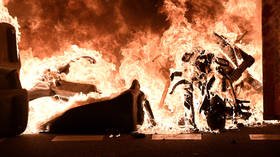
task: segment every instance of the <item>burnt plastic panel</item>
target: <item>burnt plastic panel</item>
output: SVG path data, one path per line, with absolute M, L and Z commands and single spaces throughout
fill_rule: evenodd
M 26 90 L 22 88 L 19 77 L 20 61 L 17 50 L 16 32 L 14 27 L 12 25 L 5 23 L 0 23 L 0 137 L 12 136 L 21 134 L 25 129 L 27 125 L 28 111 L 28 95 Z

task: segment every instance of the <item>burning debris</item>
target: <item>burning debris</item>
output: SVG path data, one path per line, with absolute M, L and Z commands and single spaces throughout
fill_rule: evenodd
M 198 89 L 200 94 L 203 99 L 200 106 L 199 113 L 205 115 L 208 126 L 211 130 L 223 130 L 226 124 L 226 120 L 230 119 L 233 123 L 238 125 L 238 119 L 248 120 L 251 115 L 249 106 L 243 105 L 251 101 L 241 100 L 236 97 L 236 89 L 233 83 L 240 79 L 245 70 L 251 66 L 255 62 L 254 58 L 237 47 L 227 43 L 225 38 L 215 33 L 215 34 L 223 44 L 222 47 L 229 46 L 232 60 L 228 60 L 217 56 L 203 49 L 199 48 L 189 53 L 185 53 L 182 57 L 182 61 L 186 65 L 184 71 L 176 71 L 171 74 L 170 78 L 173 82 L 177 76 L 182 79 L 175 83 L 169 94 L 174 94 L 176 88 L 180 85 L 184 85 L 184 106 L 186 110 L 190 110 L 189 115 L 187 111 L 177 124 L 182 126 L 191 125 L 194 130 L 198 131 L 195 116 L 196 112 L 194 106 L 194 86 Z M 150 105 L 144 94 L 140 89 L 140 85 L 138 81 L 134 80 L 129 90 L 114 98 L 103 101 L 99 101 L 70 109 L 58 117 L 44 125 L 48 132 L 57 133 L 77 133 L 104 132 L 109 129 L 114 129 L 124 132 L 129 132 L 136 131 L 136 125 L 142 125 L 144 121 L 144 115 L 143 106 L 149 118 L 149 122 L 152 126 L 156 126 L 155 118 Z M 47 81 L 57 83 L 61 78 L 62 73 L 67 74 L 69 70 L 69 63 L 60 68 L 54 75 L 44 75 Z M 221 84 L 218 91 L 212 91 L 213 84 L 218 80 L 215 79 L 220 79 Z M 93 65 L 96 61 L 89 57 L 81 57 L 89 59 Z M 238 56 L 242 60 L 241 65 L 237 63 Z M 124 117 L 120 116 L 119 114 L 131 115 Z M 235 69 L 232 63 L 236 63 Z M 49 70 L 46 74 L 51 74 Z M 93 92 L 97 92 L 95 87 Z M 229 93 L 226 97 L 224 93 Z M 115 115 L 109 117 L 105 115 Z M 133 108 L 137 108 L 135 112 Z M 229 55 L 229 52 L 224 53 Z
M 38 83 L 32 88 L 28 91 L 29 93 L 29 100 L 32 100 L 40 97 L 49 96 L 55 96 L 55 98 L 61 98 L 66 100 L 70 97 L 73 96 L 78 93 L 88 94 L 88 93 L 92 92 L 101 93 L 97 89 L 95 85 L 90 84 L 86 84 L 71 82 L 65 80 L 65 76 L 69 73 L 70 64 L 82 58 L 87 59 L 90 63 L 91 64 L 95 64 L 96 60 L 93 58 L 89 56 L 82 56 L 73 60 L 72 60 L 64 65 L 60 66 L 54 71 L 48 69 L 43 72 L 43 75 L 39 83 Z
M 25 2 L 17 0 L 3 2 L 17 16 L 21 25 L 22 40 L 20 44 L 22 65 L 20 76 L 22 85 L 29 91 L 30 120 L 27 133 L 37 133 L 40 125 L 60 114 L 50 125 L 50 130 L 55 131 L 60 131 L 68 127 L 69 120 L 65 115 L 72 116 L 76 118 L 73 122 L 77 127 L 82 120 L 88 123 L 87 115 L 99 126 L 105 128 L 100 119 L 105 119 L 109 127 L 113 126 L 117 128 L 128 124 L 125 129 L 134 130 L 134 119 L 126 120 L 122 122 L 111 123 L 111 119 L 101 112 L 112 114 L 128 113 L 134 116 L 135 112 L 128 112 L 122 104 L 118 104 L 118 98 L 122 96 L 122 91 L 128 89 L 133 79 L 139 80 L 144 96 L 140 96 L 142 105 L 135 108 L 145 108 L 146 112 L 139 113 L 141 118 L 139 133 L 179 133 L 194 130 L 206 131 L 213 130 L 222 130 L 234 124 L 243 122 L 247 125 L 262 121 L 262 80 L 261 29 L 257 26 L 261 24 L 259 10 L 260 0 L 251 0 L 239 2 L 232 0 L 227 1 L 219 0 L 211 1 L 171 0 L 149 1 L 130 1 L 126 0 L 110 1 L 98 1 L 93 4 L 86 0 L 74 1 L 67 0 L 61 3 L 50 1 L 39 2 L 35 1 Z M 101 110 L 94 118 L 84 109 Z M 66 127 L 59 129 L 58 123 L 62 123 Z M 108 103 L 110 107 L 96 107 Z M 105 101 L 95 102 L 103 98 L 109 98 Z M 121 100 L 131 104 L 136 105 L 126 100 Z M 82 128 L 90 124 L 84 123 Z M 23 6 L 18 9 L 17 4 Z M 81 112 L 88 113 L 83 116 Z M 56 33 L 57 36 L 49 36 Z
M 142 125 L 144 121 L 144 108 L 148 115 L 150 123 L 152 126 L 156 125 L 155 119 L 148 100 L 145 97 L 144 93 L 140 89 L 140 85 L 138 81 L 134 80 L 130 88 L 119 95 L 111 99 L 99 101 L 74 108 L 67 111 L 60 116 L 50 121 L 44 125 L 45 131 L 52 133 L 102 133 L 110 131 L 121 132 L 129 133 L 137 130 L 137 125 Z
M 222 48 L 229 46 L 228 52 L 225 52 L 225 54 L 230 54 L 230 61 L 224 58 L 220 58 L 209 52 L 207 54 L 206 50 L 197 49 L 190 53 L 185 53 L 182 58 L 182 62 L 188 63 L 183 71 L 176 71 L 172 73 L 170 77 L 172 82 L 175 77 L 181 77 L 182 79 L 176 83 L 171 90 L 170 94 L 172 94 L 178 85 L 184 84 L 184 105 L 187 110 L 191 110 L 191 113 L 184 118 L 184 121 L 188 121 L 193 127 L 194 129 L 198 129 L 195 123 L 195 114 L 193 102 L 194 98 L 193 96 L 194 90 L 193 86 L 195 85 L 200 90 L 201 96 L 203 99 L 199 112 L 200 113 L 204 112 L 206 116 L 207 124 L 211 130 L 223 130 L 225 126 L 226 119 L 232 119 L 233 123 L 237 124 L 237 118 L 241 118 L 247 120 L 252 115 L 249 111 L 251 107 L 243 105 L 246 103 L 250 103 L 250 101 L 239 100 L 236 95 L 236 92 L 233 83 L 239 79 L 244 71 L 252 65 L 255 61 L 253 57 L 249 55 L 239 48 L 228 43 L 226 38 L 215 33 L 213 34 L 218 38 Z M 219 92 L 212 92 L 211 89 L 213 85 L 217 78 L 219 78 L 222 83 Z M 220 96 L 221 92 L 230 92 L 230 97 L 224 97 Z M 239 66 L 237 62 L 237 57 L 242 58 L 242 62 Z M 199 54 L 195 59 L 194 54 Z M 192 72 L 190 77 L 189 73 L 190 69 Z M 234 65 L 229 64 L 234 62 Z M 217 77 L 217 74 L 222 75 Z M 179 122 L 184 125 L 185 123 Z

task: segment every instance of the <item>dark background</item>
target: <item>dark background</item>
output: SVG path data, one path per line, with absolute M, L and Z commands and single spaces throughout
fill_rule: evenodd
M 263 67 L 264 75 L 263 73 L 264 91 L 264 115 L 266 119 L 280 119 L 280 104 L 279 106 L 280 98 L 280 58 L 279 54 L 280 46 L 280 7 L 280 1 L 276 0 L 263 0 L 263 16 L 262 20 L 263 32 Z

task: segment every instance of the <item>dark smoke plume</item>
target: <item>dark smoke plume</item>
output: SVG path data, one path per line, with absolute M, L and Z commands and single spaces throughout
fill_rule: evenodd
M 122 58 L 120 50 L 134 39 L 134 34 L 138 32 L 151 32 L 160 36 L 163 32 L 169 28 L 170 24 L 168 20 L 168 13 L 164 12 L 164 0 L 61 0 L 57 1 L 51 0 L 30 0 L 26 1 L 18 0 L 10 0 L 6 5 L 12 15 L 18 17 L 21 28 L 22 38 L 21 37 L 20 49 L 24 50 L 32 48 L 34 55 L 41 57 L 50 56 L 64 49 L 71 44 L 76 44 L 83 47 L 90 48 L 101 51 L 104 56 L 116 63 Z M 230 0 L 186 0 L 185 4 L 185 17 L 195 30 L 199 32 L 206 32 L 210 25 L 214 25 L 216 21 L 227 21 L 226 25 L 230 31 L 235 32 L 236 24 L 241 32 L 250 31 L 244 39 L 250 37 L 250 33 L 255 33 L 254 27 L 251 21 L 240 16 L 236 15 L 225 16 L 225 4 Z M 179 3 L 179 0 L 170 0 L 175 3 Z
M 202 18 L 208 21 L 208 20 L 212 20 L 212 22 L 214 22 L 218 19 L 220 15 L 222 15 L 225 9 L 223 5 L 224 2 L 228 0 L 203 0 L 205 1 L 197 0 L 189 0 L 185 2 L 186 9 L 185 16 L 190 23 L 196 24 L 196 21 L 199 17 L 200 19 Z
M 248 31 L 252 34 L 254 27 L 251 20 L 246 19 L 240 15 L 229 15 L 226 11 L 224 4 L 225 4 L 230 1 L 228 0 L 187 0 L 185 3 L 186 8 L 185 17 L 189 23 L 191 23 L 193 27 L 192 28 L 201 32 L 205 32 L 211 25 L 218 21 L 224 21 L 229 31 L 235 32 L 233 25 L 237 25 L 242 33 Z
M 155 34 L 161 35 L 160 34 L 169 27 L 166 14 L 159 12 L 163 4 L 163 0 L 78 0 L 61 0 L 57 1 L 49 0 L 30 0 L 26 1 L 18 0 L 12 0 L 6 5 L 12 15 L 18 17 L 21 28 L 22 37 L 20 45 L 20 49 L 25 49 L 32 48 L 34 54 L 40 57 L 49 56 L 59 51 L 70 44 L 76 44 L 80 46 L 87 45 L 108 55 L 113 53 L 118 57 L 120 48 L 126 45 L 132 38 L 134 33 L 140 31 L 150 31 Z

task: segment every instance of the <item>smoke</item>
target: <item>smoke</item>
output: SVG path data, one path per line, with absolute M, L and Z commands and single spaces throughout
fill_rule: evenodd
M 58 1 L 48 0 L 30 0 L 26 1 L 18 0 L 6 0 L 5 3 L 12 15 L 18 18 L 21 29 L 22 38 L 19 46 L 21 50 L 32 49 L 34 55 L 38 57 L 44 57 L 63 52 L 69 45 L 75 44 L 82 47 L 94 49 L 100 51 L 106 59 L 118 65 L 123 56 L 120 51 L 130 43 L 135 40 L 135 34 L 139 34 L 139 32 L 147 32 L 158 36 L 162 36 L 164 32 L 170 28 L 171 22 L 169 16 L 170 12 L 166 11 L 166 1 L 162 0 L 68 0 L 62 0 Z M 184 17 L 194 30 L 198 32 L 213 32 L 214 25 L 218 21 L 223 21 L 229 32 L 233 32 L 240 34 L 249 31 L 244 39 L 250 41 L 255 38 L 254 34 L 258 34 L 253 20 L 257 18 L 249 13 L 243 13 L 250 8 L 238 7 L 239 1 L 235 0 L 171 0 L 175 5 L 183 4 Z M 238 15 L 236 9 L 228 10 L 228 8 L 241 8 L 242 13 Z M 243 1 L 242 3 L 252 2 L 252 8 L 258 0 Z M 243 14 L 249 14 L 249 18 L 244 17 Z
M 208 23 L 210 19 L 213 22 L 219 18 L 219 16 L 223 14 L 225 10 L 223 3 L 227 1 L 228 0 L 207 0 L 201 1 L 193 0 L 189 0 L 185 2 L 186 9 L 185 16 L 190 23 L 196 24 L 196 20 L 201 20 L 201 18 L 203 18 L 205 23 L 206 21 L 204 20 L 207 20 Z
M 243 41 L 247 41 L 247 42 L 258 39 L 256 35 L 261 33 L 259 27 L 255 25 L 260 23 L 260 17 L 258 17 L 260 14 L 260 10 L 256 9 L 261 5 L 261 0 L 252 0 L 248 1 L 240 0 L 242 1 L 234 0 L 206 0 L 202 1 L 198 0 L 188 0 L 184 3 L 186 8 L 185 17 L 188 22 L 192 24 L 192 28 L 200 32 L 204 32 L 208 30 L 213 25 L 218 21 L 222 21 L 224 25 L 225 25 L 229 32 L 233 32 L 239 34 L 247 33 Z M 258 41 L 259 43 L 262 41 Z
M 126 45 L 132 39 L 135 32 L 144 31 L 142 32 L 149 31 L 155 34 L 159 35 L 170 26 L 169 25 L 166 14 L 159 12 L 159 11 L 163 4 L 163 0 L 144 0 L 140 1 L 136 0 L 62 0 L 58 1 L 48 0 L 31 0 L 27 1 L 17 0 L 12 0 L 7 3 L 8 9 L 12 15 L 17 17 L 21 26 L 22 38 L 20 45 L 20 49 L 32 49 L 35 55 L 41 57 L 49 56 L 60 51 L 70 44 L 76 44 L 80 46 L 93 48 L 100 51 L 106 55 L 114 54 L 118 60 L 120 48 Z

